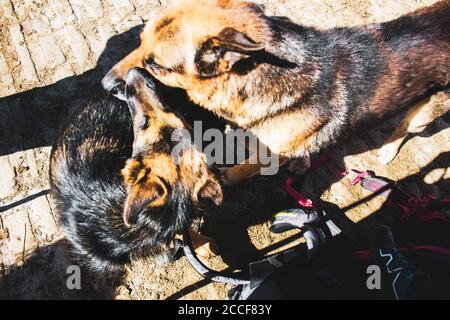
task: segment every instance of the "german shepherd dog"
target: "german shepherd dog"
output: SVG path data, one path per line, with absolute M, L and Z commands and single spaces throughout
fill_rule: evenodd
M 161 96 L 164 87 L 145 70 L 131 69 L 126 79 L 126 94 L 128 105 L 113 97 L 105 97 L 80 109 L 68 122 L 53 147 L 51 158 L 50 180 L 53 194 L 56 200 L 60 225 L 77 253 L 85 257 L 81 260 L 97 271 L 115 270 L 135 257 L 151 256 L 166 263 L 171 243 L 186 225 L 191 225 L 199 214 L 197 208 L 204 207 L 204 201 L 209 199 L 218 205 L 222 200 L 222 191 L 214 173 L 207 166 L 205 156 L 192 145 L 185 146 L 176 159 L 171 156 L 172 146 L 171 135 L 176 129 L 187 129 L 188 125 L 176 115 Z M 194 240 L 197 247 L 203 245 L 207 239 L 197 236 Z
M 284 18 L 266 16 L 262 8 L 253 3 L 237 0 L 184 0 L 170 5 L 156 18 L 148 23 L 141 35 L 141 45 L 116 65 L 103 79 L 104 88 L 117 94 L 123 91 L 123 80 L 127 71 L 134 66 L 144 67 L 165 85 L 185 89 L 191 100 L 242 128 L 250 130 L 263 144 L 281 157 L 281 164 L 295 158 L 288 168 L 297 173 L 303 173 L 310 155 L 318 152 L 337 141 L 350 131 L 372 124 L 407 107 L 416 106 L 401 126 L 406 129 L 400 130 L 389 142 L 396 141 L 391 147 L 382 149 L 380 157 L 387 163 L 397 154 L 399 140 L 408 133 L 422 129 L 436 117 L 447 111 L 449 106 L 434 111 L 432 103 L 417 103 L 431 93 L 449 85 L 450 78 L 450 0 L 445 0 L 383 24 L 321 30 L 295 24 Z M 235 183 L 260 173 L 261 165 L 249 165 L 247 161 L 224 172 L 227 183 Z M 258 163 L 257 159 L 251 159 L 251 163 Z

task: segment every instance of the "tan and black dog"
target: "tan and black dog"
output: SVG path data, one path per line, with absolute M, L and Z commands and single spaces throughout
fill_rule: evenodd
M 103 80 L 103 87 L 118 94 L 123 90 L 123 80 L 127 71 L 134 66 L 144 67 L 166 85 L 185 89 L 194 102 L 238 126 L 249 130 L 274 153 L 280 155 L 283 163 L 290 159 L 300 159 L 291 163 L 290 169 L 300 174 L 307 165 L 310 154 L 322 150 L 350 131 L 384 118 L 416 104 L 433 91 L 449 85 L 450 77 L 450 1 L 445 0 L 383 24 L 346 28 L 335 28 L 323 31 L 295 24 L 286 19 L 266 16 L 258 5 L 241 0 L 183 0 L 170 5 L 156 18 L 148 23 L 141 35 L 141 45 L 115 66 Z M 403 128 L 413 121 L 422 127 L 447 110 L 437 112 L 421 110 L 434 107 L 432 103 L 419 103 L 404 121 Z M 231 184 L 259 174 L 260 165 L 241 164 L 226 171 L 225 180 Z M 394 157 L 398 149 L 394 147 L 382 149 L 381 157 L 386 163 Z M 404 129 L 398 136 L 405 135 Z
M 189 129 L 188 125 L 176 114 L 162 97 L 162 91 L 166 88 L 144 70 L 131 69 L 126 79 L 126 93 L 128 105 L 113 97 L 103 97 L 80 108 L 67 123 L 54 145 L 52 152 L 50 177 L 52 192 L 57 204 L 58 221 L 67 238 L 88 266 L 98 271 L 113 270 L 129 262 L 131 257 L 152 257 L 166 262 L 172 242 L 186 227 L 194 223 L 207 201 L 219 205 L 222 201 L 222 191 L 217 179 L 206 163 L 206 157 L 188 142 L 176 157 L 171 157 L 173 148 L 172 133 L 178 129 Z M 191 236 L 198 253 L 207 254 L 214 250 L 208 238 L 191 232 Z

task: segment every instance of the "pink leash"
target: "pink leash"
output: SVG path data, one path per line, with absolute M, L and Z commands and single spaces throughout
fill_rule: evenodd
M 304 197 L 295 189 L 291 186 L 302 178 L 300 177 L 290 177 L 286 180 L 284 188 L 287 193 L 296 201 L 297 201 L 300 206 L 309 209 L 314 209 L 313 201 Z M 311 167 L 307 171 L 310 172 L 315 170 L 332 159 L 330 155 L 326 154 L 316 160 L 312 162 Z
M 409 206 L 399 203 L 394 203 L 402 208 L 404 214 L 400 219 L 399 224 L 402 225 L 406 223 L 414 216 L 418 222 L 427 222 L 431 220 L 438 219 L 450 223 L 450 219 L 428 209 L 427 206 L 437 201 L 444 204 L 450 203 L 450 198 L 439 199 L 431 195 L 424 195 L 426 196 L 415 198 L 411 198 L 408 200 Z M 305 197 L 293 187 L 293 184 L 299 181 L 302 177 L 289 177 L 286 181 L 284 187 L 285 191 L 302 207 L 310 209 L 314 209 L 313 201 Z M 354 169 L 343 172 L 337 172 L 337 176 L 344 177 L 353 172 L 357 176 L 349 183 L 353 186 L 358 184 L 363 180 L 369 178 L 374 177 L 374 173 L 370 171 L 360 171 Z M 332 158 L 329 154 L 325 154 L 313 162 L 308 170 L 310 172 L 315 170 L 332 159 Z M 421 207 L 424 210 L 420 210 Z
M 302 178 L 297 177 L 290 177 L 286 180 L 284 188 L 286 192 L 301 206 L 305 208 L 314 208 L 313 204 L 311 200 L 304 197 L 295 189 L 291 186 Z M 342 172 L 338 172 L 337 175 L 341 177 L 347 176 L 351 172 L 355 172 L 356 176 L 351 182 L 352 187 L 353 186 L 361 182 L 363 179 L 368 178 L 373 176 L 371 172 L 367 171 L 362 171 L 362 172 L 352 169 L 353 170 Z M 308 172 L 314 171 L 324 164 L 333 159 L 329 154 L 325 154 L 320 157 L 313 162 L 308 170 Z
M 404 215 L 400 219 L 399 224 L 403 225 L 409 221 L 414 215 L 417 222 L 427 222 L 436 219 L 442 220 L 446 222 L 450 223 L 450 219 L 440 215 L 437 213 L 427 209 L 426 207 L 431 204 L 438 201 L 443 204 L 450 203 L 450 198 L 440 199 L 430 194 L 420 197 L 411 197 L 408 201 L 408 205 L 396 202 L 391 202 L 400 207 L 404 211 Z M 368 171 L 359 171 L 354 169 L 341 173 L 342 178 L 353 172 L 357 176 L 349 183 L 353 186 L 359 184 L 363 180 L 367 178 L 371 178 L 375 176 L 374 172 Z M 421 209 L 423 210 L 416 210 Z
M 284 187 L 286 192 L 296 201 L 297 201 L 299 205 L 305 208 L 313 209 L 314 208 L 313 204 L 311 200 L 304 197 L 297 191 L 292 187 L 293 184 L 299 180 L 299 178 L 293 178 L 291 177 L 287 179 Z
M 402 208 L 405 213 L 400 220 L 400 224 L 404 224 L 407 222 L 415 215 L 416 220 L 419 222 L 427 222 L 432 220 L 437 219 L 450 223 L 450 219 L 444 216 L 442 216 L 432 210 L 428 210 L 427 206 L 437 201 L 444 204 L 450 203 L 450 198 L 440 199 L 432 195 L 427 195 L 417 198 L 412 198 L 408 200 L 410 207 L 401 204 L 397 204 Z M 419 208 L 423 208 L 423 210 L 417 213 Z
M 286 182 L 284 187 L 286 191 L 293 199 L 297 201 L 300 206 L 306 208 L 315 209 L 312 201 L 302 196 L 292 185 L 302 178 L 296 177 L 289 177 Z M 404 252 L 418 251 L 422 250 L 437 253 L 450 258 L 450 250 L 446 248 L 435 246 L 419 245 L 411 248 L 402 247 L 400 250 Z M 338 173 L 340 177 L 345 177 L 351 172 L 355 173 L 356 177 L 349 183 L 353 186 L 359 184 L 362 180 L 375 176 L 371 171 L 358 171 L 353 169 L 348 171 Z M 420 198 L 411 198 L 410 203 L 415 209 L 420 206 L 425 206 L 439 199 L 431 195 L 428 195 Z M 327 154 L 314 161 L 308 171 L 309 172 L 315 170 L 324 164 L 331 160 L 331 156 Z M 352 254 L 356 259 L 367 260 L 374 259 L 371 253 L 367 251 L 357 251 Z M 431 212 L 427 212 L 424 214 L 420 215 L 419 219 L 420 223 L 438 218 L 436 213 Z M 415 211 L 401 205 L 406 213 L 401 220 L 408 219 Z M 446 198 L 440 201 L 444 203 L 450 203 L 450 199 Z M 448 219 L 444 218 L 444 220 L 449 221 Z M 404 221 L 399 222 L 404 224 Z

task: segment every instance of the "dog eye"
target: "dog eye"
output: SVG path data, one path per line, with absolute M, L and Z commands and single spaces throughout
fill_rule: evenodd
M 159 66 L 155 61 L 154 57 L 150 57 L 145 60 L 146 65 L 152 67 L 160 68 L 160 64 Z
M 161 65 L 155 62 L 155 61 L 154 57 L 148 57 L 145 62 L 147 66 L 152 67 L 150 68 L 156 69 L 160 71 L 173 72 L 173 70 L 172 68 L 168 68 L 164 67 Z

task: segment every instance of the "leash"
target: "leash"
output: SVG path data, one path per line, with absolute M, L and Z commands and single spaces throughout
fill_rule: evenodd
M 240 285 L 250 285 L 251 281 L 243 272 L 231 273 L 219 272 L 211 269 L 200 260 L 194 250 L 187 225 L 183 231 L 183 241 L 177 240 L 176 245 L 177 248 L 182 248 L 187 259 L 192 266 L 199 274 L 208 279 L 215 282 L 230 284 L 237 286 Z M 302 178 L 297 177 L 289 177 L 284 185 L 285 189 L 303 208 L 314 209 L 312 201 L 303 197 L 299 192 L 294 189 L 292 185 Z M 285 252 L 275 254 L 265 258 L 264 260 L 250 264 L 266 263 L 271 265 L 278 259 L 276 258 L 285 255 L 293 256 L 293 251 L 292 249 Z M 312 250 L 317 247 L 314 243 L 316 237 L 309 236 L 312 230 L 307 230 L 305 236 L 308 249 Z M 329 155 L 323 156 L 313 163 L 309 170 L 313 170 L 322 164 L 330 160 Z M 303 223 L 300 225 L 296 225 L 297 228 L 304 227 Z M 279 262 L 275 264 L 277 269 L 281 264 Z
M 380 194 L 382 196 L 386 193 L 388 194 L 384 196 L 387 200 L 387 204 L 395 205 L 401 208 L 404 213 L 397 224 L 404 225 L 413 219 L 418 222 L 427 222 L 433 220 L 439 220 L 450 223 L 450 219 L 438 213 L 443 208 L 450 205 L 450 198 L 440 198 L 436 197 L 431 194 L 427 194 L 421 197 L 415 197 L 405 194 L 409 199 L 403 203 L 399 201 L 389 200 L 389 192 L 396 187 L 386 182 L 386 191 Z M 371 171 L 366 171 L 350 170 L 342 173 L 342 178 L 352 173 L 355 174 L 355 178 L 349 183 L 353 186 L 360 184 L 363 180 L 372 178 L 382 180 L 376 177 L 375 173 Z M 377 192 L 376 190 L 371 192 Z
M 396 204 L 401 207 L 405 214 L 401 218 L 399 224 L 402 225 L 406 224 L 409 221 L 414 218 L 418 222 L 426 222 L 434 220 L 441 220 L 445 222 L 450 223 L 450 219 L 446 217 L 439 214 L 438 211 L 445 206 L 450 204 L 450 198 L 444 198 L 440 199 L 430 194 L 421 197 L 411 198 L 408 201 L 409 206 L 401 204 Z
M 250 280 L 245 278 L 245 276 L 242 272 L 238 273 L 231 273 L 219 272 L 211 269 L 204 264 L 197 256 L 193 247 L 189 232 L 187 226 L 183 232 L 183 243 L 181 244 L 184 253 L 189 262 L 198 273 L 208 279 L 215 282 L 230 284 L 235 285 L 242 285 L 249 284 Z
M 230 284 L 237 286 L 255 285 L 248 276 L 244 272 L 230 273 L 216 271 L 211 269 L 200 260 L 194 250 L 187 225 L 183 232 L 183 241 L 178 241 L 177 246 L 182 248 L 185 255 L 192 266 L 202 276 L 215 282 Z M 314 219 L 309 211 L 299 213 L 287 212 L 276 217 L 277 223 L 276 222 L 270 230 L 275 233 L 283 232 L 286 228 L 291 229 L 295 228 L 300 230 L 304 228 L 304 235 L 308 250 L 308 255 L 313 255 L 317 250 L 319 242 L 322 242 L 322 238 L 326 237 L 320 229 L 313 227 L 309 220 Z M 299 177 L 290 177 L 285 182 L 284 189 L 300 206 L 306 210 L 316 211 L 317 219 L 320 219 L 312 201 L 304 196 L 292 186 L 303 178 Z M 281 265 L 279 259 L 289 255 L 291 259 L 296 255 L 294 250 L 291 249 L 284 252 L 272 255 L 258 262 L 251 263 L 250 266 L 260 264 L 270 265 L 272 269 L 276 269 Z M 351 170 L 340 174 L 345 177 L 351 172 L 355 173 L 356 177 L 351 181 L 351 185 L 355 185 L 367 178 L 373 177 L 373 173 L 366 171 L 360 172 L 356 170 Z M 330 155 L 326 154 L 315 161 L 314 161 L 308 171 L 313 171 L 332 159 Z M 442 253 L 450 256 L 450 250 L 444 248 L 427 246 L 421 246 L 419 249 Z M 324 223 L 332 237 L 341 233 L 341 230 L 330 221 Z M 432 203 L 436 199 L 428 198 L 419 199 L 417 203 L 423 205 Z M 355 257 L 367 255 L 365 252 L 354 252 Z M 450 199 L 445 199 L 448 204 Z M 287 223 L 282 223 L 285 218 Z M 263 280 L 258 279 L 259 282 Z
M 302 207 L 308 209 L 315 209 L 313 203 L 310 199 L 306 198 L 299 193 L 293 186 L 293 185 L 304 178 L 298 177 L 290 176 L 292 177 L 288 177 L 285 183 L 284 188 L 287 193 Z M 314 171 L 324 164 L 330 161 L 333 158 L 329 154 L 325 154 L 313 162 L 308 170 L 308 173 Z

